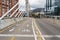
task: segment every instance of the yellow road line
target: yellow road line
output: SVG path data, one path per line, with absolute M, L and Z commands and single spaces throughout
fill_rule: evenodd
M 42 34 L 39 29 L 36 23 L 36 20 L 34 19 L 35 28 L 37 31 L 36 30 L 37 34 L 36 32 L 38 40 L 45 40 L 43 36 L 42 35 Z
M 15 40 L 15 37 L 13 36 L 12 35 L 11 40 Z
M 33 21 L 34 29 L 37 39 L 38 40 L 43 40 L 39 31 L 36 23 L 35 18 Z

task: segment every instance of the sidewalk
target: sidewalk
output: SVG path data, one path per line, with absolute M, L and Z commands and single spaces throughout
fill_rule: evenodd
M 20 21 L 24 19 L 22 18 L 14 18 L 16 19 L 11 18 L 13 19 L 8 19 L 0 20 L 0 30 L 8 26 Z

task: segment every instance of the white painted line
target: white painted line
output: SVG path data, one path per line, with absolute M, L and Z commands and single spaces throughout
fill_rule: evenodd
M 30 32 L 30 30 L 28 29 L 26 29 L 26 32 Z
M 15 28 L 13 28 L 8 31 L 12 32 Z
M 12 37 L 10 36 L 21 37 L 35 37 L 32 35 L 26 35 L 22 34 L 24 35 L 12 34 L 0 34 L 0 38 L 2 36 L 7 37 L 5 36 Z
M 0 16 L 0 20 L 4 18 L 8 13 L 9 15 L 9 11 L 10 13 L 18 4 L 17 2 L 12 8 L 1 17 Z
M 55 37 L 60 38 L 60 35 L 41 35 L 44 37 L 50 38 Z
M 20 16 L 22 12 L 20 12 L 18 16 L 19 17 Z
M 16 13 L 19 8 L 18 8 L 9 16 L 11 17 Z
M 27 27 L 29 27 L 29 24 L 27 24 Z
M 37 37 L 34 30 L 33 23 L 33 19 L 32 22 L 32 26 L 34 37 L 35 40 L 37 40 Z
M 24 32 L 25 32 L 25 28 L 24 30 L 21 31 Z
M 15 16 L 16 18 L 19 14 L 19 10 L 18 12 Z
M 26 29 L 22 30 L 22 32 L 30 32 L 30 30 L 29 29 Z
M 41 32 L 37 26 L 36 22 L 34 22 L 36 27 L 38 30 L 42 38 L 42 40 L 45 40 L 45 38 L 43 37 Z

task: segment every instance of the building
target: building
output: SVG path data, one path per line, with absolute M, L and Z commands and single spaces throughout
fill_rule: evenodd
M 0 17 L 13 7 L 18 1 L 19 0 L 0 0 Z M 11 12 L 9 12 L 11 13 L 6 16 L 8 16 L 13 13 Z M 16 8 L 12 10 L 13 11 L 17 8 L 16 6 Z
M 53 0 L 55 1 L 54 4 L 55 8 L 54 6 L 54 14 L 56 15 L 60 15 L 60 0 Z
M 53 15 L 60 15 L 60 0 L 49 0 L 51 1 L 47 0 L 46 1 L 46 14 Z
M 59 7 L 60 7 L 60 0 L 55 0 L 55 5 Z
M 46 0 L 46 10 L 45 8 L 46 14 L 52 14 L 57 6 L 56 1 L 58 0 Z
M 46 11 L 50 10 L 52 6 L 52 0 L 46 0 Z

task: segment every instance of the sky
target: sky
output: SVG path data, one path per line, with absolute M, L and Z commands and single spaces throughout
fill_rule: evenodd
M 44 8 L 45 6 L 46 0 L 29 0 L 30 8 L 33 9 L 40 8 Z M 24 10 L 25 8 L 25 0 L 19 0 L 20 8 L 21 6 L 20 10 Z

